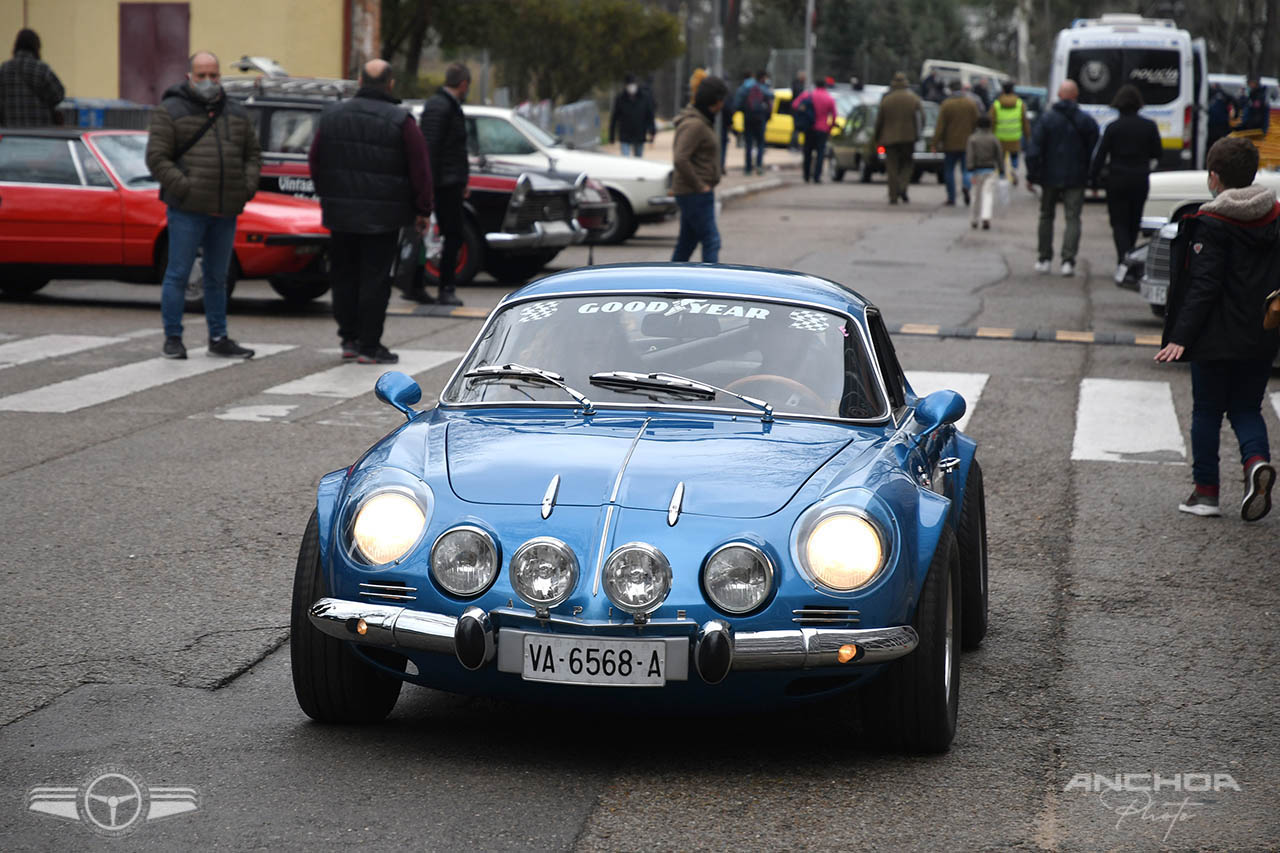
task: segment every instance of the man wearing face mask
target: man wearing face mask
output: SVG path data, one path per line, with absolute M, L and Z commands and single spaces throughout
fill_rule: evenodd
M 656 134 L 656 126 L 653 105 L 646 91 L 641 89 L 634 74 L 627 74 L 623 91 L 616 96 L 613 106 L 609 130 L 610 141 L 620 141 L 622 156 L 642 157 L 646 140 L 651 142 Z
M 250 359 L 254 353 L 228 337 L 226 325 L 227 279 L 238 215 L 256 191 L 262 162 L 258 137 L 244 107 L 225 98 L 221 85 L 219 61 L 213 53 L 199 52 L 191 56 L 187 80 L 166 90 L 160 107 L 152 111 L 146 155 L 147 166 L 161 186 L 160 197 L 167 205 L 168 261 L 162 285 L 162 313 L 165 335 L 163 354 L 169 358 L 186 359 L 182 322 L 185 287 L 198 251 L 203 250 L 203 297 L 210 355 Z

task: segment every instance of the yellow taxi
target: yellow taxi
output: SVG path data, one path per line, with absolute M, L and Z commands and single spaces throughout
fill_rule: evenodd
M 792 93 L 790 88 L 773 89 L 773 108 L 765 129 L 765 141 L 768 146 L 789 147 L 794 127 L 794 122 L 791 111 Z M 836 101 L 837 115 L 832 133 L 834 138 L 843 128 L 848 105 L 852 105 L 852 93 L 838 88 L 833 89 L 829 88 L 829 92 Z M 742 134 L 744 127 L 743 114 L 740 110 L 734 113 L 732 120 L 732 128 L 735 133 Z M 798 144 L 803 142 L 803 132 L 798 136 Z

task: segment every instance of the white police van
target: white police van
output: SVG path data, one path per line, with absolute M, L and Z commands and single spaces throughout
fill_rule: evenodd
M 1108 14 L 1096 19 L 1079 19 L 1057 35 L 1049 85 L 1050 103 L 1057 99 L 1058 88 L 1065 79 L 1074 79 L 1080 88 L 1079 106 L 1104 128 L 1119 114 L 1109 105 L 1122 84 L 1132 83 L 1139 89 L 1145 104 L 1141 114 L 1157 122 L 1164 149 L 1158 168 L 1164 170 L 1203 168 L 1208 133 L 1204 110 L 1209 94 L 1205 43 L 1168 19 L 1150 19 L 1134 14 Z

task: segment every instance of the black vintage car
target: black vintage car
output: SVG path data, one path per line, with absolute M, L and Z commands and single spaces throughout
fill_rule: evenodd
M 591 232 L 607 229 L 614 207 L 606 189 L 582 175 L 570 177 L 488 162 L 478 157 L 473 160 L 465 205 L 464 244 L 457 259 L 456 282 L 468 283 L 482 268 L 501 281 L 523 281 L 549 263 L 564 247 L 582 242 Z M 309 78 L 224 79 L 224 89 L 248 108 L 262 141 L 264 163 L 260 183 L 262 189 L 312 198 L 316 197 L 306 157 L 323 108 L 334 101 L 355 94 L 355 81 Z M 436 259 L 428 256 L 424 267 L 429 282 L 438 278 Z M 404 104 L 416 115 L 421 102 Z

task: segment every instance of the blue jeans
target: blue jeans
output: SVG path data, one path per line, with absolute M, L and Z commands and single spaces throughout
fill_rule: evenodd
M 715 219 L 715 203 L 713 190 L 708 192 L 679 195 L 675 196 L 680 212 L 680 227 L 678 239 L 671 260 L 675 262 L 687 262 L 691 257 L 695 246 L 700 243 L 703 263 L 718 263 L 718 255 L 721 242 Z
M 643 157 L 643 152 L 645 143 L 643 141 L 632 143 L 622 141 L 620 144 L 622 156 L 633 156 L 637 158 Z
M 954 203 L 956 199 L 956 191 L 954 169 L 958 165 L 961 171 L 963 189 L 967 191 L 971 189 L 971 181 L 970 176 L 965 166 L 965 151 L 944 152 L 943 170 L 948 203 Z
M 181 337 L 183 332 L 182 317 L 185 304 L 185 288 L 199 248 L 203 250 L 203 300 L 210 341 L 226 336 L 227 277 L 236 230 L 236 217 L 222 217 L 182 211 L 170 206 L 167 211 L 168 223 L 168 261 L 162 285 L 161 307 L 165 336 Z
M 1214 486 L 1219 484 L 1219 440 L 1223 414 L 1228 417 L 1239 442 L 1242 463 L 1256 456 L 1270 461 L 1268 436 L 1261 408 L 1272 365 L 1265 361 L 1191 361 L 1193 406 L 1191 430 L 1194 481 L 1197 485 Z
M 745 155 L 745 171 L 750 173 L 753 167 L 752 156 L 753 146 L 756 151 L 755 168 L 762 168 L 765 143 L 765 124 L 756 122 L 749 122 L 744 125 Z

